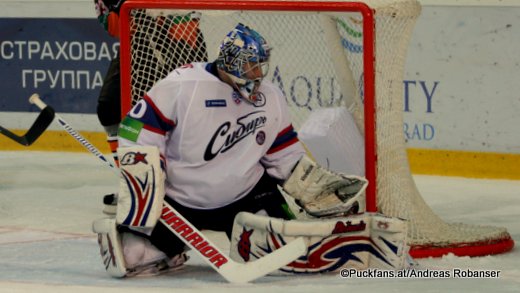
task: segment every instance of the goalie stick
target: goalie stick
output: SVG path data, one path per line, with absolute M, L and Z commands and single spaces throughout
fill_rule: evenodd
M 93 145 L 86 139 L 71 127 L 62 117 L 57 114 L 54 114 L 57 119 L 58 123 L 75 139 L 87 149 L 91 153 L 97 157 L 110 167 L 114 169 L 115 168 L 113 164 Z M 37 94 L 35 94 L 30 97 L 29 102 L 36 105 L 41 109 L 46 109 L 44 108 L 49 107 L 41 100 Z
M 164 202 L 162 213 L 160 220 L 165 226 L 188 246 L 199 254 L 206 263 L 207 263 L 223 277 L 228 281 L 232 283 L 246 283 L 266 275 L 282 267 L 295 260 L 307 252 L 307 247 L 303 238 L 300 237 L 267 255 L 253 262 L 239 263 L 227 256 L 202 233 L 172 207 Z M 113 165 L 91 144 L 58 115 L 56 114 L 59 123 L 64 127 L 66 131 L 84 146 L 94 155 L 115 171 L 120 170 Z M 34 94 L 29 101 L 41 108 L 49 107 Z
M 268 274 L 292 262 L 307 252 L 307 247 L 302 236 L 286 244 L 286 245 L 254 261 L 245 263 L 239 263 L 234 261 L 228 256 L 227 256 L 203 234 L 171 206 L 166 201 L 163 205 L 162 215 L 159 221 L 161 222 L 187 245 L 198 253 L 204 260 L 207 263 L 229 282 L 234 283 L 246 283 Z
M 46 107 L 41 108 L 40 107 L 41 111 L 36 120 L 24 135 L 20 136 L 1 126 L 0 127 L 0 133 L 6 136 L 16 142 L 20 144 L 25 146 L 29 146 L 33 144 L 43 133 L 47 128 L 53 120 L 55 116 L 55 112 L 53 108 L 48 106 L 44 106 Z M 37 96 L 37 94 L 33 94 L 33 96 Z

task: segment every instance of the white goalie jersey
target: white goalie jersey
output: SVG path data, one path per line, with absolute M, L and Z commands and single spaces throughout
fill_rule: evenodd
M 284 96 L 277 87 L 265 80 L 260 87 L 257 102 L 253 104 L 243 101 L 229 85 L 220 81 L 212 63 L 193 63 L 177 69 L 154 86 L 132 109 L 120 126 L 120 147 L 140 145 L 158 146 L 167 175 L 165 187 L 166 195 L 185 206 L 198 209 L 213 209 L 227 205 L 245 196 L 255 185 L 266 170 L 272 176 L 283 181 L 287 178 L 291 170 L 305 152 L 299 141 L 290 121 Z

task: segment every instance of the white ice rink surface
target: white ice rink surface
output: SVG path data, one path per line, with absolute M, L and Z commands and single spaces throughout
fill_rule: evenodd
M 500 270 L 500 279 L 343 279 L 336 275 L 281 277 L 265 277 L 244 285 L 229 284 L 193 253 L 186 269 L 172 274 L 149 278 L 115 279 L 108 277 L 102 265 L 95 236 L 91 231 L 91 221 L 102 216 L 102 195 L 117 190 L 117 180 L 111 171 L 89 154 L 34 152 L 0 152 L 0 292 L 74 292 L 141 292 L 266 292 L 270 293 L 313 292 L 520 292 L 520 249 L 501 255 L 475 258 L 447 256 L 441 259 L 419 260 L 420 265 L 427 268 L 438 269 L 468 268 L 486 270 Z M 447 177 L 415 176 L 418 187 L 431 207 L 446 221 L 474 224 L 505 226 L 519 246 L 520 240 L 520 181 L 492 180 L 477 180 Z M 208 234 L 223 249 L 227 250 L 227 241 L 221 234 Z

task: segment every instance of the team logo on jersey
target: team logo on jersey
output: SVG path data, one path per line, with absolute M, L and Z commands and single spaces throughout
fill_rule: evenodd
M 264 94 L 260 92 L 258 92 L 253 95 L 252 100 L 254 101 L 253 105 L 256 107 L 261 107 L 265 106 L 266 102 L 266 99 Z
M 205 102 L 205 106 L 208 107 L 226 107 L 227 105 L 226 100 L 222 99 L 214 99 L 212 100 L 206 100 Z
M 219 126 L 211 138 L 206 148 L 204 155 L 204 160 L 209 161 L 216 157 L 220 153 L 225 153 L 238 143 L 251 135 L 252 136 L 256 133 L 258 129 L 262 128 L 266 125 L 267 119 L 265 115 L 265 111 L 254 111 L 237 119 L 237 121 L 233 123 L 228 121 Z M 265 132 L 263 135 L 265 141 Z
M 266 102 L 266 99 L 264 94 L 260 92 L 258 92 L 253 95 L 251 100 L 255 102 L 251 103 L 254 107 L 261 107 L 265 106 Z M 242 103 L 242 99 L 239 93 L 235 91 L 232 94 L 232 98 L 234 102 L 238 105 Z
M 259 131 L 257 134 L 256 138 L 256 142 L 260 145 L 264 145 L 263 144 L 265 141 L 266 135 L 264 131 Z
M 242 101 L 239 93 L 235 91 L 233 91 L 232 96 L 233 101 L 238 105 L 241 104 Z

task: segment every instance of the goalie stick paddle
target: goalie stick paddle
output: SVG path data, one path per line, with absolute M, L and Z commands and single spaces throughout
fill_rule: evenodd
M 54 113 L 54 115 L 57 119 L 58 123 L 75 139 L 86 148 L 89 152 L 93 154 L 105 163 L 105 164 L 114 169 L 117 170 L 111 162 L 93 145 L 76 131 L 61 117 L 58 114 Z M 44 109 L 49 106 L 47 105 L 41 100 L 37 94 L 33 94 L 29 99 L 29 103 L 37 105 L 40 109 Z
M 226 255 L 203 234 L 172 207 L 172 206 L 165 202 L 163 206 L 162 214 L 159 220 L 161 222 L 187 245 L 198 253 L 204 260 L 207 263 L 229 282 L 234 283 L 246 283 L 268 274 L 290 263 L 306 253 L 307 249 L 304 239 L 300 237 L 288 243 L 284 246 L 254 261 L 245 263 L 239 263 L 234 261 Z
M 227 256 L 202 233 L 172 207 L 166 203 L 164 203 L 162 214 L 160 221 L 173 233 L 183 241 L 192 249 L 199 254 L 206 263 L 207 263 L 229 282 L 234 283 L 246 283 L 266 275 L 282 267 L 295 260 L 307 252 L 307 248 L 304 239 L 300 237 L 271 253 L 252 262 L 244 263 L 240 263 L 236 262 Z M 65 129 L 70 134 L 99 159 L 104 162 L 115 171 L 120 170 L 111 164 L 106 159 L 99 151 L 64 121 L 60 116 L 56 114 L 58 121 Z M 42 109 L 48 106 L 36 96 L 33 95 L 29 101 Z
M 40 113 L 35 121 L 25 134 L 21 136 L 19 136 L 4 127 L 0 126 L 0 133 L 6 136 L 16 142 L 20 144 L 25 146 L 29 146 L 33 144 L 43 133 L 47 128 L 53 120 L 55 116 L 55 110 L 51 107 L 47 106 L 42 108 Z

